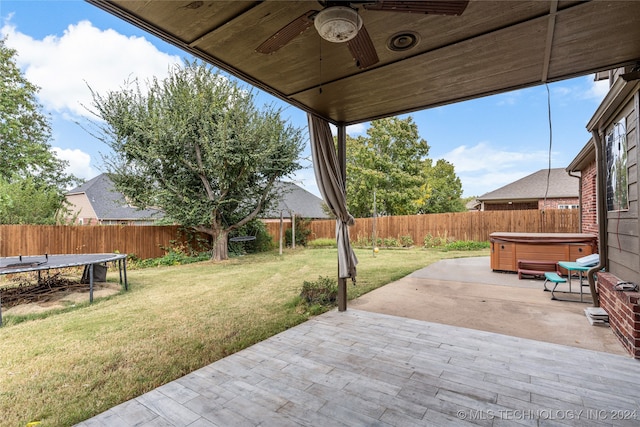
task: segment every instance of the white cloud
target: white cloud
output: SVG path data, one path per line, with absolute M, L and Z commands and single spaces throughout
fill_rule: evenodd
M 589 76 L 584 78 L 587 80 L 589 87 L 587 91 L 582 95 L 586 99 L 590 99 L 595 100 L 599 102 L 605 97 L 609 90 L 609 81 L 607 78 L 606 80 L 594 81 L 593 76 Z
M 516 90 L 497 95 L 497 106 L 512 106 L 518 104 L 522 100 L 523 94 L 523 90 Z
M 440 156 L 454 165 L 455 171 L 462 183 L 464 196 L 478 196 L 501 187 L 545 167 L 549 154 L 545 151 L 528 151 L 522 152 L 496 149 L 485 142 L 481 142 L 473 146 L 462 145 Z
M 347 126 L 346 131 L 350 136 L 354 136 L 361 135 L 365 133 L 367 129 L 367 127 L 366 123 L 361 123 L 353 125 Z
M 359 135 L 363 135 L 366 131 L 368 127 L 366 123 L 360 123 L 358 124 L 350 125 L 346 127 L 346 133 L 350 136 L 355 137 Z M 337 127 L 330 123 L 330 128 L 333 136 L 337 136 Z
M 52 147 L 51 149 L 59 159 L 68 161 L 69 165 L 65 170 L 65 172 L 76 176 L 83 179 L 90 179 L 94 177 L 99 173 L 90 166 L 91 157 L 90 155 L 78 149 L 64 149 L 57 147 Z
M 534 162 L 538 162 L 547 158 L 548 154 L 546 151 L 528 151 L 524 152 L 501 150 L 495 149 L 483 141 L 473 146 L 462 145 L 440 156 L 455 165 L 456 172 L 477 172 L 479 171 L 492 172 L 498 169 L 513 168 Z
M 155 77 L 162 78 L 167 75 L 170 65 L 182 62 L 179 57 L 162 53 L 147 40 L 141 37 L 129 37 L 122 35 L 111 29 L 101 30 L 95 27 L 88 21 L 82 21 L 75 25 L 69 25 L 62 36 L 50 35 L 41 40 L 37 40 L 20 32 L 8 22 L 0 30 L 1 36 L 7 36 L 6 44 L 18 52 L 17 62 L 30 82 L 40 87 L 39 100 L 47 110 L 58 113 L 85 116 L 90 115 L 83 106 L 90 107 L 92 100 L 87 84 L 96 92 L 103 94 L 110 90 L 118 90 L 127 79 L 137 78 L 142 82 Z

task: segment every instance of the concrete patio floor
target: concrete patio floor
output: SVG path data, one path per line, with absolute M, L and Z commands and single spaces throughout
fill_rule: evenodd
M 417 271 L 402 279 L 375 290 L 350 303 L 350 307 L 358 309 L 469 328 L 623 355 L 628 355 L 608 326 L 591 326 L 584 313 L 584 308 L 592 306 L 592 299 L 587 286 L 583 291 L 584 303 L 552 300 L 550 292 L 543 292 L 543 280 L 527 279 L 519 280 L 517 274 L 492 272 L 489 257 L 474 257 L 443 260 Z M 572 294 L 556 293 L 561 298 L 579 301 L 577 280 L 573 280 Z M 562 284 L 558 289 L 568 292 L 568 284 Z
M 640 421 L 640 363 L 608 344 L 594 344 L 612 334 L 607 327 L 590 326 L 581 310 L 589 304 L 552 301 L 540 281 L 485 283 L 478 273 L 473 282 L 446 282 L 441 277 L 463 280 L 460 261 L 454 260 L 422 270 L 353 301 L 346 312 L 331 311 L 111 409 L 79 425 L 84 426 L 322 426 L 513 425 L 638 425 Z M 504 323 L 511 324 L 524 313 L 529 317 L 520 321 L 533 330 L 519 335 L 544 335 L 539 341 L 513 335 Z M 376 307 L 393 307 L 395 316 L 372 310 Z M 417 318 L 425 313 L 438 317 L 440 323 Z M 451 295 L 433 296 L 436 289 L 450 289 Z M 579 348 L 600 345 L 609 352 Z M 507 328 L 497 333 L 478 328 Z M 468 259 L 468 269 L 481 259 Z M 536 330 L 546 323 L 546 333 Z M 395 297 L 404 298 L 406 309 Z M 554 343 L 567 340 L 572 346 Z M 583 329 L 597 335 L 584 336 Z M 526 297 L 520 296 L 514 290 L 524 291 Z M 503 279 L 512 280 L 515 275 L 506 275 Z M 443 324 L 448 312 L 450 324 Z M 559 317 L 553 312 L 567 310 Z M 456 326 L 456 322 L 465 323 L 468 327 Z

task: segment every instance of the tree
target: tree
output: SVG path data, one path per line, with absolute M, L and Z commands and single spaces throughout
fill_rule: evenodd
M 453 165 L 445 160 L 438 160 L 433 166 L 433 161 L 427 157 L 430 147 L 424 139 L 420 138 L 417 126 L 409 115 L 405 120 L 396 117 L 373 121 L 367 132 L 367 136 L 355 138 L 347 137 L 347 200 L 349 211 L 356 217 L 370 217 L 373 212 L 373 195 L 375 190 L 377 212 L 383 215 L 405 215 L 423 213 L 457 212 L 465 209 L 461 201 L 462 187 L 460 179 L 456 176 Z
M 425 174 L 427 179 L 424 185 L 424 192 L 428 196 L 419 202 L 418 213 L 432 213 L 455 212 L 461 212 L 465 210 L 465 206 L 461 198 L 462 192 L 462 185 L 460 179 L 456 176 L 453 164 L 450 163 L 443 159 L 439 159 L 434 166 L 430 160 L 425 163 Z
M 203 64 L 186 62 L 184 66 L 172 69 L 166 79 L 151 81 L 145 93 L 137 81 L 131 82 L 122 89 L 102 96 L 92 91 L 97 114 L 105 122 L 96 124 L 99 130 L 96 135 L 111 148 L 113 154 L 105 157 L 106 167 L 116 187 L 138 207 L 157 206 L 177 222 L 212 236 L 214 243 L 213 260 L 227 259 L 227 239 L 229 232 L 243 226 L 268 207 L 274 197 L 274 183 L 300 167 L 297 161 L 303 146 L 301 132 L 281 119 L 280 110 L 266 105 L 261 111 L 254 106 L 254 94 Z
M 50 186 L 42 186 L 36 183 L 32 177 L 28 177 L 23 179 L 10 182 L 0 177 L 0 224 L 46 224 L 50 225 L 55 224 L 61 221 L 61 217 L 66 208 L 61 201 L 60 194 L 56 189 Z
M 427 142 L 419 136 L 417 126 L 411 117 L 404 119 L 394 117 L 373 121 L 367 132 L 367 137 L 347 138 L 347 196 L 349 210 L 355 217 L 367 217 L 373 214 L 373 193 L 376 191 L 377 211 L 384 215 L 403 215 L 416 213 L 418 206 L 416 201 L 425 197 L 423 185 L 426 180 L 424 162 L 429 150 Z
M 3 207 L 0 222 L 5 223 L 49 223 L 54 220 L 57 212 L 63 208 L 64 194 L 66 187 L 78 182 L 77 178 L 63 171 L 69 163 L 56 157 L 48 143 L 51 133 L 48 118 L 41 113 L 41 107 L 35 98 L 39 88 L 28 81 L 22 74 L 15 62 L 16 51 L 6 46 L 5 39 L 0 39 L 0 154 L 0 185 L 3 189 L 2 196 Z

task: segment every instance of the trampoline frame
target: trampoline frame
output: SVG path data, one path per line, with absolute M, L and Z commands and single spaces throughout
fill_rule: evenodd
M 126 269 L 126 262 L 127 254 L 107 253 L 99 254 L 75 254 L 53 255 L 46 254 L 40 255 L 5 257 L 0 257 L 0 275 L 12 274 L 30 272 L 38 272 L 39 279 L 42 271 L 48 270 L 82 266 L 88 267 L 89 275 L 90 304 L 93 302 L 94 274 L 94 265 L 110 262 L 118 263 L 120 286 L 124 285 L 125 290 L 128 290 L 128 285 Z M 2 326 L 2 316 L 1 299 L 0 302 L 0 326 Z

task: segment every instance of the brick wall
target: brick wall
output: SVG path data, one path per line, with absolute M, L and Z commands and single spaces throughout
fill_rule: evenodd
M 598 234 L 597 214 L 596 181 L 596 165 L 595 160 L 582 170 L 582 186 L 581 190 L 582 194 L 582 200 L 581 219 L 582 227 L 581 232 L 585 233 Z
M 634 358 L 640 359 L 640 292 L 633 292 L 619 291 L 614 288 L 619 279 L 615 276 L 609 273 L 598 273 L 598 289 L 600 302 L 600 306 L 608 313 L 610 326 L 612 330 L 623 346 Z
M 540 199 L 538 202 L 538 209 L 542 210 L 543 209 L 558 209 L 558 205 L 579 205 L 579 198 L 575 198 L 557 199 L 546 199 L 548 200 Z
M 533 201 L 531 202 L 515 202 L 510 204 L 508 203 L 484 203 L 484 211 L 496 211 L 519 210 L 538 210 L 537 202 Z

